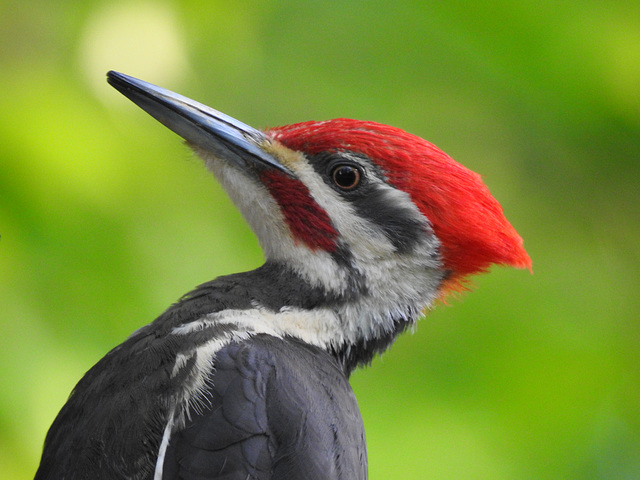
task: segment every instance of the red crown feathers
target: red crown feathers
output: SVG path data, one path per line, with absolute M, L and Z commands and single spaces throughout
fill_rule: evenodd
M 459 289 L 465 276 L 486 271 L 492 263 L 531 269 L 531 260 L 524 248 L 522 239 L 505 217 L 501 206 L 491 194 L 479 175 L 458 163 L 430 142 L 397 128 L 381 124 L 347 119 L 336 119 L 322 122 L 306 122 L 270 129 L 267 133 L 289 148 L 311 154 L 329 151 L 351 151 L 366 155 L 384 170 L 390 184 L 408 193 L 414 202 L 429 221 L 441 243 L 444 268 L 451 272 L 444 289 Z

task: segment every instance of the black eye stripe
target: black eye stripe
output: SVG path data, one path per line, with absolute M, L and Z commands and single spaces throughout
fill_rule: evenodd
M 422 216 L 406 206 L 400 205 L 389 196 L 395 188 L 387 182 L 384 174 L 378 166 L 368 158 L 360 154 L 349 152 L 324 152 L 307 157 L 317 174 L 321 176 L 326 183 L 339 193 L 341 198 L 351 206 L 359 217 L 367 220 L 380 228 L 391 242 L 399 253 L 410 252 L 414 247 L 425 235 L 425 220 Z M 357 185 L 351 188 L 345 188 L 336 181 L 336 175 L 341 182 L 343 173 L 347 179 L 351 175 L 346 172 L 336 173 L 344 167 L 357 170 L 360 175 Z M 345 185 L 350 183 L 345 180 Z

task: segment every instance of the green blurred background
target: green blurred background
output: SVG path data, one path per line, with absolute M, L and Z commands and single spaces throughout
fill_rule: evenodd
M 219 275 L 254 268 L 263 260 L 254 237 L 216 183 L 175 136 L 106 84 L 105 72 L 113 68 L 185 94 L 258 127 L 343 116 L 389 123 L 431 140 L 468 167 L 481 173 L 525 241 L 534 263 L 534 273 L 499 268 L 476 280 L 477 290 L 430 313 L 414 334 L 403 335 L 386 355 L 352 377 L 367 428 L 371 479 L 640 479 L 640 288 L 640 4 L 627 0 L 561 2 L 534 0 L 476 2 L 364 1 L 307 2 L 303 1 L 2 1 L 0 7 L 0 479 L 30 478 L 35 471 L 45 433 L 76 381 L 95 361 L 191 288 Z

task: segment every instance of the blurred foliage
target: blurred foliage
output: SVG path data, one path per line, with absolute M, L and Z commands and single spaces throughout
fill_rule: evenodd
M 563 2 L 544 0 L 470 2 L 376 1 L 362 2 L 250 1 L 138 2 L 4 0 L 0 5 L 0 348 L 0 478 L 30 478 L 35 471 L 45 433 L 77 380 L 96 360 L 194 286 L 219 275 L 254 268 L 263 261 L 255 239 L 223 192 L 175 136 L 105 84 L 104 73 L 115 69 L 176 90 L 258 127 L 342 116 L 390 123 L 429 139 L 484 177 L 525 241 L 534 262 L 534 275 L 500 268 L 476 280 L 477 290 L 432 312 L 413 335 L 404 335 L 385 356 L 352 377 L 368 431 L 371 479 L 640 479 L 640 338 L 638 273 L 640 269 L 640 16 L 637 2 L 623 0 Z

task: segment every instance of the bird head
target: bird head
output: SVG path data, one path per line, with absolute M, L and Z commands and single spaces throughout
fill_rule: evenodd
M 206 106 L 175 93 L 119 73 L 108 72 L 109 83 L 188 142 L 215 175 L 256 233 L 268 262 L 277 263 L 333 300 L 325 307 L 334 312 L 341 331 L 327 340 L 335 349 L 344 344 L 371 342 L 385 336 L 391 337 L 416 320 L 423 311 L 448 292 L 461 289 L 469 275 L 485 272 L 493 263 L 527 269 L 532 265 L 521 239 L 478 174 L 462 166 L 432 144 L 403 130 L 377 123 L 345 119 L 306 122 L 260 131 Z M 385 341 L 375 349 L 387 348 Z

